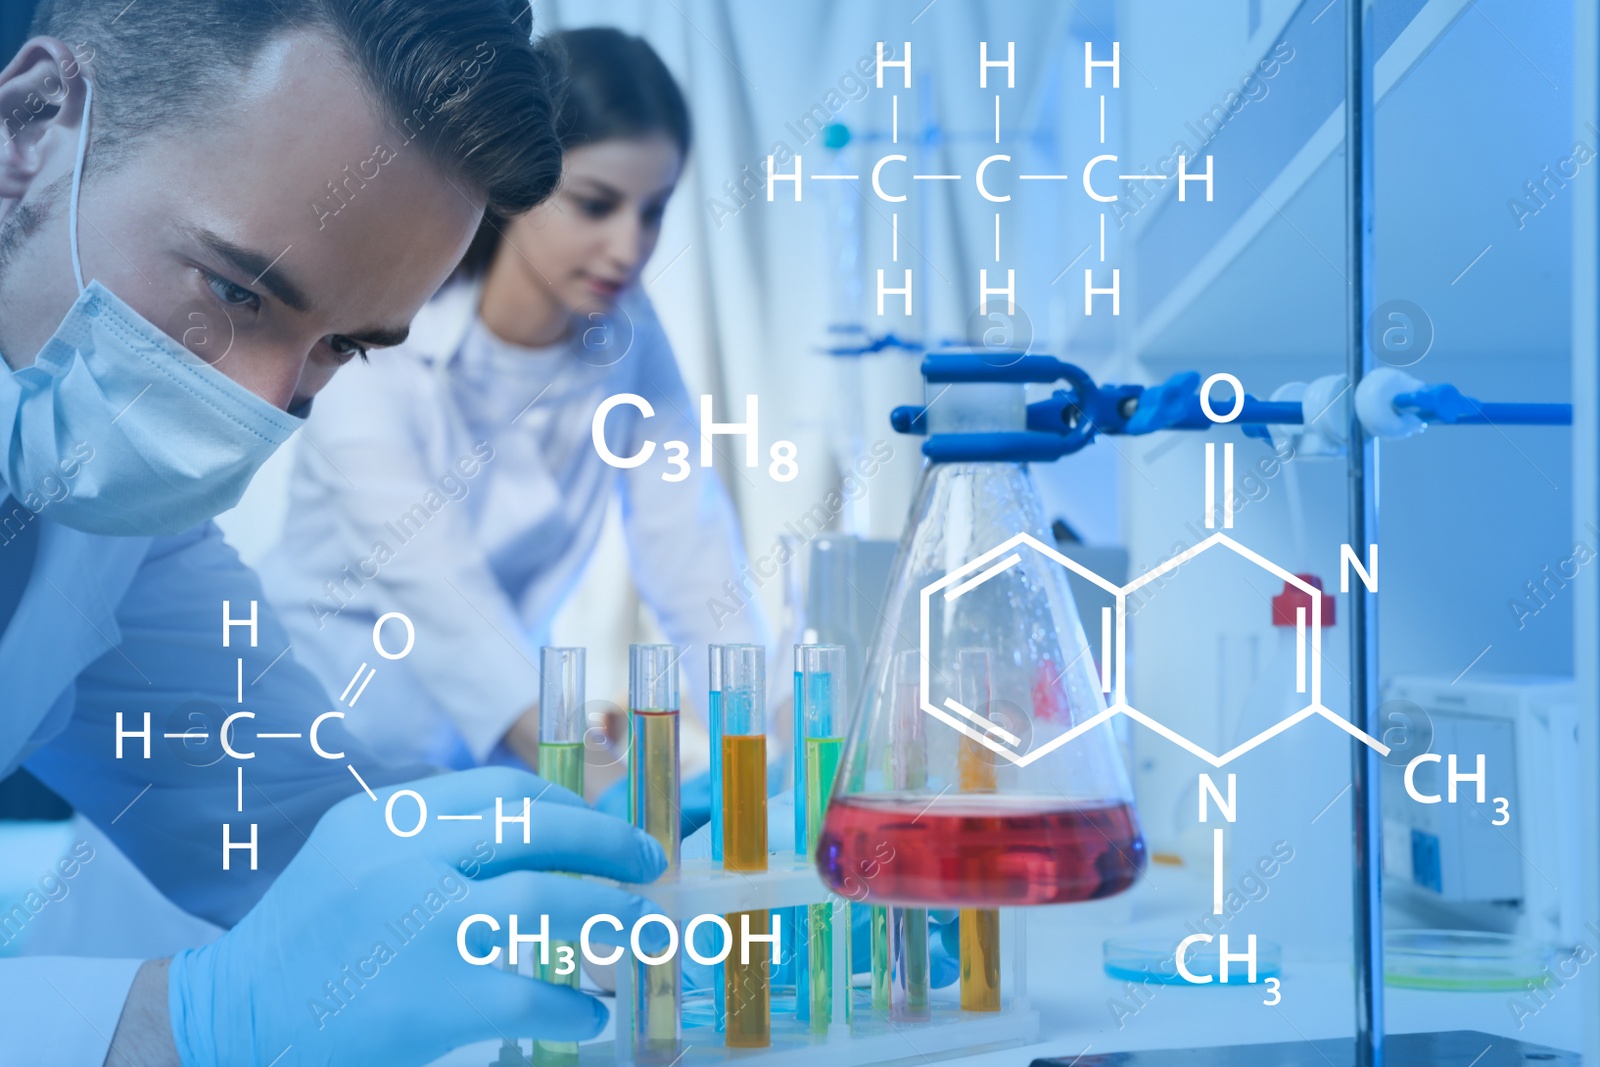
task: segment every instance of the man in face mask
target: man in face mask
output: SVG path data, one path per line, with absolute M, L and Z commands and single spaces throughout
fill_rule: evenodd
M 327 697 L 295 661 L 255 582 L 208 520 L 237 501 L 255 470 L 297 427 L 338 365 L 404 338 L 409 320 L 460 259 L 487 205 L 510 216 L 538 203 L 558 180 L 561 154 L 548 120 L 548 75 L 529 46 L 531 15 L 521 0 L 44 0 L 32 38 L 0 73 L 0 625 L 0 777 L 24 764 L 108 833 L 159 889 L 191 912 L 232 929 L 212 944 L 166 960 L 0 959 L 0 1058 L 31 1063 L 418 1063 L 498 1031 L 576 1039 L 597 1030 L 605 1011 L 582 994 L 465 962 L 456 929 L 472 913 L 550 920 L 550 936 L 573 938 L 591 911 L 636 917 L 644 901 L 541 871 L 558 869 L 647 882 L 662 866 L 655 843 L 526 774 L 494 769 L 412 782 L 403 801 L 457 817 L 401 839 L 385 825 L 396 784 L 428 771 L 384 769 L 345 735 Z M 521 796 L 539 797 L 526 824 L 487 829 L 500 797 L 515 815 Z

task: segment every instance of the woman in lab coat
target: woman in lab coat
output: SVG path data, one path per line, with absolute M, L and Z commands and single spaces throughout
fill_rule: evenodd
M 267 584 L 291 632 L 296 653 L 346 705 L 348 727 L 382 754 L 462 767 L 536 752 L 539 647 L 549 641 L 551 620 L 590 559 L 612 494 L 618 491 L 634 581 L 672 641 L 697 653 L 684 662 L 703 665 L 708 642 L 768 642 L 765 622 L 745 583 L 742 609 L 728 615 L 729 585 L 747 572 L 735 512 L 714 471 L 699 467 L 696 413 L 654 309 L 639 283 L 691 142 L 686 101 L 662 62 L 644 41 L 608 28 L 555 33 L 543 46 L 565 54 L 569 79 L 557 125 L 563 145 L 563 177 L 557 193 L 537 210 L 513 219 L 488 218 L 456 277 L 417 315 L 408 342 L 350 370 L 320 395 L 302 439 L 284 540 L 263 565 Z M 362 661 L 375 662 L 372 627 L 387 612 L 403 612 L 415 626 L 415 647 L 358 696 Z M 605 462 L 591 430 L 598 407 L 620 393 L 644 398 L 654 415 L 629 402 L 612 407 L 602 437 L 613 459 L 636 457 L 653 442 L 689 442 L 688 462 L 673 462 L 663 443 L 636 467 Z M 402 624 L 393 620 L 384 635 L 391 653 L 403 645 Z

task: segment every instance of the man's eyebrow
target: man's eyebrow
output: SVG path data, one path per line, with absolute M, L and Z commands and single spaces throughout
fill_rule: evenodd
M 251 285 L 260 284 L 291 309 L 303 313 L 311 310 L 311 302 L 302 289 L 296 285 L 277 263 L 278 257 L 272 257 L 251 249 L 244 248 L 209 230 L 199 228 L 192 231 L 194 237 L 214 254 L 227 261 L 250 280 Z

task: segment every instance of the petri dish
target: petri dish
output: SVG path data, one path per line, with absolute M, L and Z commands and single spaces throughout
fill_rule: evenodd
M 1104 972 L 1115 980 L 1168 985 L 1192 985 L 1178 971 L 1175 960 L 1177 940 L 1157 938 L 1110 938 L 1103 943 Z M 1214 940 L 1209 943 L 1193 943 L 1185 950 L 1185 966 L 1194 976 L 1219 978 L 1220 945 Z M 1256 983 L 1281 976 L 1282 949 L 1279 944 L 1258 937 L 1256 943 Z M 1248 967 L 1244 960 L 1230 958 L 1227 976 L 1227 984 L 1248 984 Z M 1239 943 L 1230 943 L 1230 957 L 1240 954 L 1248 944 L 1247 935 L 1237 935 Z
M 1473 931 L 1417 929 L 1385 931 L 1385 982 L 1392 987 L 1438 991 L 1488 992 L 1507 991 L 1523 992 L 1529 979 L 1539 979 L 1555 954 L 1549 944 L 1503 934 Z

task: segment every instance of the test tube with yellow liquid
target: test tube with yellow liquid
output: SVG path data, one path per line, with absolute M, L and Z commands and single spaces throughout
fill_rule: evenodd
M 959 914 L 960 1005 L 964 1011 L 997 1012 L 1001 1010 L 999 913 L 997 909 L 961 908 Z M 961 649 L 957 655 L 961 704 L 987 719 L 992 698 L 990 652 L 986 649 Z M 996 756 L 983 745 L 963 735 L 958 742 L 958 789 L 964 793 L 993 793 L 996 788 Z
M 674 645 L 630 645 L 630 729 L 629 806 L 631 823 L 659 841 L 666 858 L 669 877 L 680 868 L 680 797 L 678 651 Z M 676 953 L 671 960 L 656 965 L 635 961 L 633 1046 L 635 1062 L 646 1064 L 671 1063 L 680 1056 L 681 961 Z
M 724 868 L 729 871 L 762 872 L 768 869 L 765 677 L 765 648 L 754 645 L 729 645 L 722 648 L 720 715 L 721 796 Z M 770 912 L 765 909 L 726 915 L 735 942 L 724 964 L 725 1042 L 729 1048 L 762 1048 L 770 1046 L 771 1030 L 769 953 L 746 951 L 743 931 L 765 934 L 770 930 Z
M 541 650 L 540 738 L 537 772 L 547 781 L 583 797 L 585 781 L 584 719 L 586 654 L 582 647 L 562 648 L 545 646 Z M 556 941 L 551 943 L 547 961 L 536 964 L 536 975 L 545 982 L 579 988 L 581 971 L 576 967 L 567 975 L 556 974 L 562 946 L 570 948 L 573 960 L 579 959 L 578 944 Z M 540 1067 L 569 1067 L 578 1063 L 579 1047 L 575 1042 L 537 1041 L 533 1049 L 533 1062 Z
M 807 830 L 806 854 L 814 858 L 844 745 L 845 685 L 845 649 L 836 645 L 808 645 L 799 647 L 800 680 L 795 713 L 802 725 L 805 826 Z M 799 980 L 809 983 L 809 1022 L 812 1033 L 827 1034 L 833 1015 L 833 903 L 809 905 L 806 924 L 807 948 L 805 962 L 808 973 Z M 848 911 L 840 921 L 849 922 Z M 841 1009 L 849 1014 L 848 1002 Z

